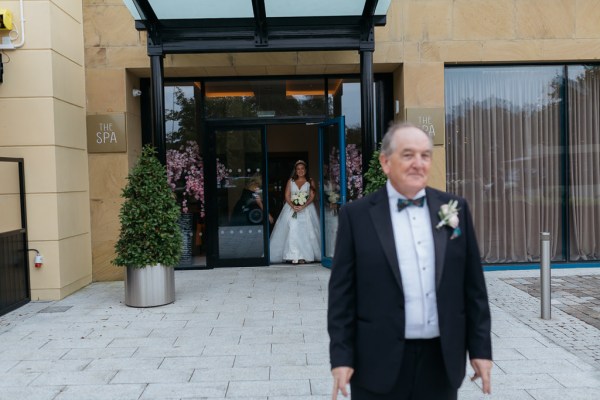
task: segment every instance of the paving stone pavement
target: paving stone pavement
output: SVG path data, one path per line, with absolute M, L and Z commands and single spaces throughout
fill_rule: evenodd
M 599 329 L 600 329 L 600 275 L 579 275 L 577 276 L 567 276 L 555 277 L 551 279 L 552 304 L 557 308 Z M 504 279 L 504 281 L 540 300 L 541 292 L 540 277 L 529 277 L 527 278 L 515 278 Z
M 563 347 L 568 349 L 591 362 L 596 367 L 600 368 L 600 337 L 597 333 L 600 328 L 600 274 L 585 271 L 580 275 L 566 275 L 568 271 L 555 270 L 551 279 L 551 295 L 552 313 L 556 314 L 559 310 L 567 314 L 572 318 L 568 318 L 557 327 L 554 323 L 550 323 L 555 329 L 551 332 L 557 341 L 561 342 Z M 540 297 L 540 280 L 539 276 L 503 278 L 503 281 L 530 295 L 539 305 Z M 579 321 L 574 324 L 573 317 Z M 587 341 L 584 337 L 588 337 Z
M 58 302 L 32 302 L 0 318 L 0 399 L 62 400 L 69 399 L 135 400 L 164 399 L 325 400 L 331 396 L 326 323 L 327 284 L 330 271 L 318 265 L 289 266 L 280 266 L 176 272 L 177 301 L 173 304 L 157 308 L 139 309 L 123 306 L 123 282 L 95 283 Z M 600 399 L 599 329 L 565 312 L 554 305 L 551 321 L 539 319 L 540 304 L 537 299 L 507 282 L 519 278 L 526 282 L 536 277 L 536 271 L 486 272 L 493 320 L 494 369 L 492 396 L 482 396 L 479 385 L 466 379 L 459 392 L 459 399 Z M 600 277 L 600 269 L 553 270 L 554 278 L 571 280 L 577 275 Z

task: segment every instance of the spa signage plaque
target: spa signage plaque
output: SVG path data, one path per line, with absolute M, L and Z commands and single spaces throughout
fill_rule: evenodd
M 433 141 L 433 145 L 444 145 L 445 139 L 445 109 L 440 107 L 441 108 L 406 108 L 406 121 L 411 123 L 419 127 L 429 134 Z
M 109 114 L 105 115 L 87 115 L 87 137 L 88 153 L 118 153 L 127 151 L 126 130 L 126 125 L 125 114 Z

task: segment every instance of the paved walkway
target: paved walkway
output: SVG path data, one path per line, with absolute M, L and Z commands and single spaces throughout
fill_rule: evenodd
M 565 276 L 555 277 L 551 279 L 552 304 L 557 308 L 599 329 L 600 329 L 600 275 L 580 275 L 578 276 Z M 529 277 L 527 278 L 514 278 L 504 279 L 508 283 L 539 299 L 540 297 L 540 277 Z
M 322 400 L 330 398 L 331 384 L 328 361 L 328 340 L 325 323 L 328 270 L 316 265 L 176 271 L 177 301 L 172 305 L 148 309 L 137 309 L 123 306 L 123 282 L 94 283 L 61 301 L 53 302 L 33 302 L 0 318 L 0 399 L 75 399 L 79 400 L 96 399 L 167 399 Z M 493 373 L 493 396 L 482 396 L 477 384 L 466 381 L 460 391 L 459 399 L 600 399 L 599 330 L 554 306 L 552 321 L 539 319 L 539 300 L 505 281 L 537 277 L 535 271 L 486 272 L 492 309 L 495 362 Z M 600 269 L 553 270 L 554 277 L 600 276 Z

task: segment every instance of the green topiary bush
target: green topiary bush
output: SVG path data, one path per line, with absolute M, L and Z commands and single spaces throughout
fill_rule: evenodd
M 155 156 L 156 152 L 152 146 L 145 146 L 136 165 L 127 177 L 128 182 L 121 195 L 125 200 L 121 207 L 119 216 L 121 227 L 119 238 L 115 246 L 116 256 L 112 262 L 114 265 L 141 268 L 151 265 L 161 264 L 165 266 L 175 266 L 179 261 L 182 243 L 180 229 L 177 222 L 180 214 L 180 209 L 167 182 L 166 169 Z
M 380 150 L 373 151 L 373 153 L 371 158 L 369 162 L 368 168 L 364 175 L 364 178 L 366 183 L 364 193 L 365 195 L 374 192 L 386 184 L 387 178 L 381 167 L 379 160 Z

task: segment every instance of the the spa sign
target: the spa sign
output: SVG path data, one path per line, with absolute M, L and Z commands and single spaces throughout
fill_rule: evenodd
M 443 145 L 445 140 L 445 112 L 444 108 L 406 108 L 406 121 L 411 123 L 417 126 L 430 135 L 433 141 L 434 145 Z
M 87 135 L 88 153 L 107 153 L 126 152 L 127 148 L 125 114 L 111 114 L 107 115 L 87 115 Z

